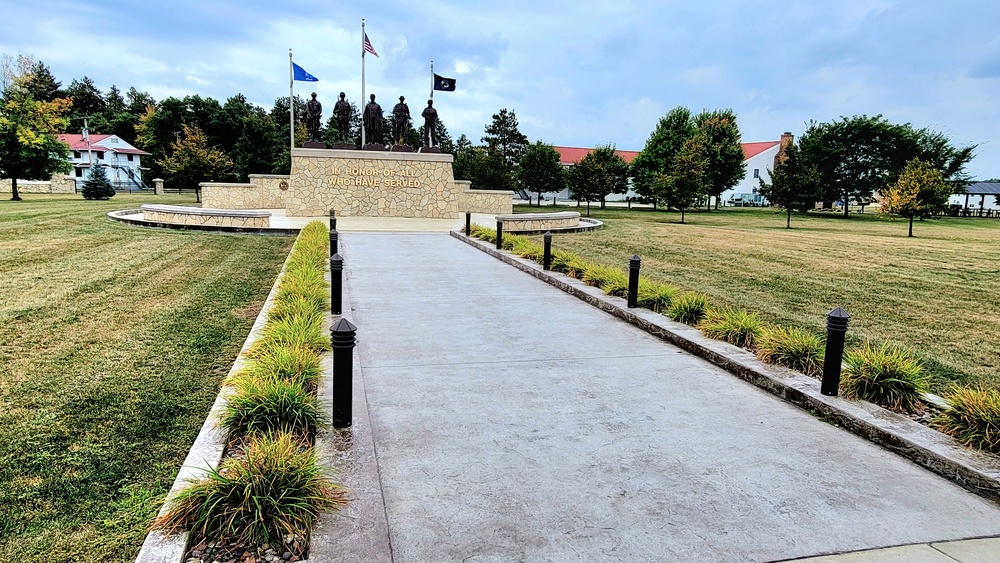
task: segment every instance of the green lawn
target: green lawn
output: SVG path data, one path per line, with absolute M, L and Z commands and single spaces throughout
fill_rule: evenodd
M 906 238 L 906 220 L 895 221 L 869 213 L 845 220 L 833 214 L 821 213 L 792 217 L 792 230 L 785 230 L 784 214 L 770 209 L 731 208 L 710 212 L 688 212 L 682 225 L 676 212 L 594 208 L 591 215 L 606 222 L 605 229 L 590 233 L 556 235 L 552 247 L 570 250 L 596 262 L 626 267 L 631 253 L 642 256 L 642 272 L 652 278 L 708 294 L 712 305 L 741 307 L 758 311 L 770 322 L 792 324 L 820 331 L 825 327 L 825 312 L 841 304 L 853 315 L 850 334 L 855 343 L 859 338 L 884 339 L 912 348 L 922 356 L 934 378 L 934 389 L 942 392 L 951 381 L 1000 385 L 1000 220 L 947 218 L 914 223 L 915 238 Z M 518 207 L 517 212 L 539 212 L 539 207 Z
M 109 222 L 104 215 L 110 210 L 134 207 L 154 197 L 120 195 L 107 202 L 88 202 L 79 197 L 24 194 L 24 202 L 0 201 L 0 513 L 0 559 L 7 561 L 133 561 L 161 497 L 169 488 L 255 318 L 293 242 L 291 238 L 244 236 L 146 229 Z M 194 196 L 156 196 L 157 203 L 194 203 Z

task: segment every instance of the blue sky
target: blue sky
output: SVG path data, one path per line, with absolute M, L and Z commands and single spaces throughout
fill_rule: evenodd
M 296 83 L 297 92 L 317 91 L 328 115 L 340 90 L 360 101 L 360 21 L 366 17 L 368 35 L 381 57 L 367 59 L 367 87 L 387 110 L 403 94 L 417 115 L 429 92 L 429 60 L 434 59 L 436 72 L 457 79 L 457 92 L 435 94 L 435 105 L 454 138 L 463 132 L 477 142 L 492 114 L 505 107 L 515 111 L 526 136 L 559 145 L 591 146 L 612 141 L 619 149 L 640 150 L 659 117 L 678 104 L 695 110 L 730 107 L 736 111 L 744 141 L 777 140 L 783 130 L 800 135 L 809 121 L 866 113 L 945 132 L 956 144 L 980 144 L 970 170 L 977 178 L 1000 177 L 1000 4 L 988 1 L 860 0 L 775 2 L 726 0 L 641 2 L 628 0 L 559 2 L 509 0 L 505 2 L 376 2 L 272 1 L 72 2 L 0 0 L 0 52 L 29 54 L 46 62 L 64 85 L 86 74 L 102 88 L 135 86 L 159 98 L 199 93 L 223 100 L 238 92 L 268 109 L 276 96 L 287 95 L 288 47 L 294 48 L 296 62 L 321 80 L 316 83 Z

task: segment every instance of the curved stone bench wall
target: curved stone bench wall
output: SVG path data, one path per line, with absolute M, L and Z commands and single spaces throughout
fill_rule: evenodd
M 244 210 L 201 208 L 168 205 L 144 204 L 140 207 L 144 220 L 185 225 L 205 225 L 235 227 L 269 227 L 271 213 L 267 211 L 255 210 Z
M 502 221 L 504 231 L 512 233 L 545 231 L 574 230 L 580 228 L 580 212 L 553 212 L 551 213 L 526 213 L 499 215 L 495 216 L 497 221 Z

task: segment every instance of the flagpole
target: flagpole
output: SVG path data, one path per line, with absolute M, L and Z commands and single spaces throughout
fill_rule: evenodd
M 291 156 L 291 151 L 294 147 L 294 103 L 293 88 L 294 80 L 292 56 L 292 49 L 289 47 L 289 65 L 290 87 L 289 103 L 290 123 L 290 154 Z
M 361 148 L 363 149 L 366 143 L 364 121 L 365 109 L 367 102 L 363 101 L 366 99 L 365 78 L 365 48 L 364 44 L 365 32 L 365 18 L 361 18 L 362 34 L 362 96 L 361 103 L 362 107 Z
M 434 84 L 434 74 L 433 69 L 434 71 L 433 58 L 430 62 L 430 70 L 431 74 L 430 81 L 431 79 L 430 99 L 433 100 Z

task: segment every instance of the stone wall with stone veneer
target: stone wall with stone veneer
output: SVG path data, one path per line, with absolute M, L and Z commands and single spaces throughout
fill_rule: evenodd
M 200 183 L 202 203 L 204 207 L 223 209 L 280 209 L 285 208 L 285 196 L 287 192 L 280 189 L 281 182 L 288 183 L 289 175 L 249 175 L 250 183 L 228 183 L 206 182 Z
M 512 232 L 550 230 L 558 230 L 578 227 L 580 223 L 580 212 L 555 212 L 553 213 L 533 213 L 502 215 L 498 215 L 496 219 L 503 222 L 503 228 L 505 232 Z
M 72 194 L 76 192 L 76 182 L 75 177 L 62 174 L 52 175 L 52 178 L 48 181 L 36 181 L 18 180 L 18 193 L 31 194 Z M 0 193 L 12 193 L 12 180 L 3 178 L 0 182 Z
M 452 172 L 453 157 L 449 154 L 412 153 L 311 149 L 293 149 L 291 175 L 286 207 L 288 216 L 322 216 L 334 208 L 339 216 L 366 216 L 444 218 L 457 218 L 461 210 L 463 197 L 461 188 L 454 180 Z
M 467 181 L 455 181 L 462 188 L 463 202 L 461 208 L 462 212 L 497 214 L 512 214 L 513 197 L 514 193 L 510 191 L 492 190 L 474 190 L 470 188 L 471 182 Z
M 242 215 L 231 210 L 218 210 L 222 213 L 212 214 L 212 209 L 200 208 L 193 208 L 189 211 L 182 209 L 171 209 L 182 206 L 166 206 L 142 205 L 143 220 L 186 225 L 205 225 L 239 227 L 269 227 L 270 213 L 265 212 L 248 215 Z

